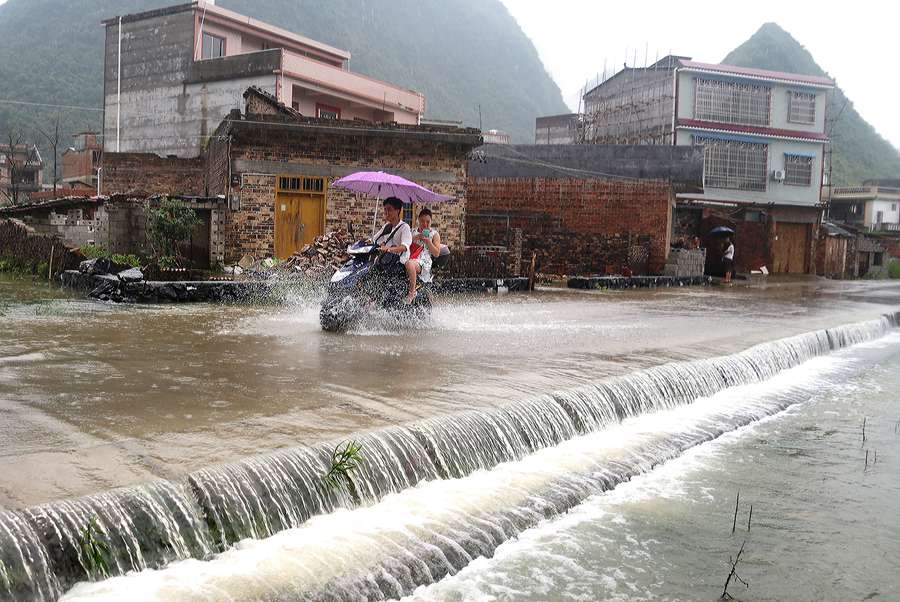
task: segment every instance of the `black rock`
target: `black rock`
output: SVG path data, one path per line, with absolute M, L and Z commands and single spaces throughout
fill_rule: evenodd
M 128 283 L 138 282 L 143 280 L 144 276 L 140 269 L 136 268 L 129 268 L 118 273 L 118 278 L 122 281 Z
M 112 267 L 112 263 L 110 259 L 103 257 L 83 261 L 79 265 L 79 271 L 86 274 L 93 275 L 105 274 L 110 273 Z

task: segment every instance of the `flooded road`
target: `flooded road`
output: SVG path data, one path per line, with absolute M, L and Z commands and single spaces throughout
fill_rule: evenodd
M 547 291 L 500 297 L 471 297 L 439 305 L 431 328 L 405 332 L 370 329 L 341 336 L 320 332 L 314 298 L 277 306 L 110 306 L 68 297 L 53 289 L 5 279 L 0 285 L 0 507 L 12 509 L 160 478 L 174 478 L 199 468 L 378 427 L 466 409 L 492 406 L 670 361 L 719 356 L 761 342 L 829 326 L 872 318 L 900 305 L 900 286 L 889 283 L 790 281 L 772 280 L 766 287 L 700 288 L 632 292 L 584 293 Z

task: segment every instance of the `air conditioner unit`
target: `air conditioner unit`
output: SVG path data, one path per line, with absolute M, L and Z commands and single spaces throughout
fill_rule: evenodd
M 773 170 L 772 176 L 775 181 L 784 181 L 785 179 L 785 170 L 781 169 L 775 169 L 777 170 Z

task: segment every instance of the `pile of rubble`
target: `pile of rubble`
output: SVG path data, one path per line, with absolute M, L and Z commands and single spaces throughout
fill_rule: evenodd
M 354 242 L 346 230 L 341 229 L 336 231 L 330 232 L 316 238 L 313 243 L 306 245 L 282 263 L 278 265 L 278 269 L 301 274 L 311 278 L 326 278 L 331 276 L 349 257 L 346 251 L 348 246 Z

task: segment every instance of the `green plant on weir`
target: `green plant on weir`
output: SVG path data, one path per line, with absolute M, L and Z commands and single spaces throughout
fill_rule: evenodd
M 362 444 L 356 441 L 351 440 L 345 444 L 338 444 L 332 453 L 330 468 L 328 472 L 324 475 L 323 479 L 328 486 L 333 488 L 338 486 L 343 482 L 352 488 L 352 483 L 350 479 L 350 473 L 357 468 L 362 459 L 360 453 L 362 448 Z
M 90 577 L 100 576 L 104 577 L 108 577 L 109 573 L 108 558 L 110 550 L 108 544 L 98 537 L 102 533 L 96 518 L 92 518 L 85 527 L 81 534 L 79 543 L 81 550 L 83 566 Z
M 148 222 L 150 238 L 153 244 L 157 256 L 161 257 L 166 256 L 178 258 L 178 244 L 182 241 L 189 239 L 195 228 L 200 222 L 196 212 L 178 199 L 163 198 L 157 207 L 151 207 L 148 211 Z

